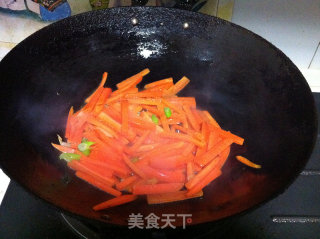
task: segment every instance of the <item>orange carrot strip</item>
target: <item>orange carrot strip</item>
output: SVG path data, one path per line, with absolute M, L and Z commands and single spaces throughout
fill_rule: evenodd
M 133 187 L 133 191 L 132 193 L 136 195 L 149 194 L 153 194 L 166 193 L 179 191 L 184 185 L 183 183 L 162 183 L 158 184 L 153 184 L 155 185 L 150 184 L 146 184 L 134 185 Z
M 104 161 L 93 160 L 89 160 L 85 162 L 87 163 L 85 164 L 92 164 L 102 168 L 108 169 L 116 174 L 121 177 L 126 177 L 128 176 L 130 172 L 129 169 L 126 168 L 122 166 L 116 161 L 112 160 Z M 90 159 L 91 159 L 91 155 L 90 154 Z
M 104 176 L 90 169 L 76 160 L 72 160 L 72 161 L 68 163 L 68 166 L 74 170 L 76 171 L 80 171 L 87 174 L 91 175 L 91 176 L 96 178 L 103 182 L 114 185 L 113 184 L 115 183 L 115 180 L 111 178 L 107 177 Z
M 98 115 L 104 108 L 104 106 L 106 103 L 106 101 L 109 97 L 112 91 L 110 88 L 103 88 L 103 90 L 95 106 L 94 111 L 94 115 Z
M 185 174 L 180 170 L 174 170 L 176 171 L 168 170 L 157 170 L 147 165 L 142 165 L 140 164 L 140 169 L 146 174 L 148 178 L 157 178 L 160 182 L 175 183 L 184 183 L 185 181 Z M 137 164 L 139 164 L 140 162 L 139 160 Z
M 260 167 L 261 169 L 261 165 L 256 164 L 252 162 L 246 158 L 242 156 L 236 156 L 236 159 L 242 163 L 250 167 L 259 169 Z
M 132 76 L 121 82 L 116 85 L 118 89 L 123 87 L 129 84 L 132 84 L 132 80 L 133 81 L 137 79 L 141 78 L 149 73 L 151 71 L 147 68 L 142 71 L 138 73 L 137 74 Z
M 200 166 L 205 165 L 206 165 L 210 162 L 218 155 L 223 152 L 226 148 L 230 146 L 233 142 L 231 139 L 227 138 L 227 139 L 221 141 L 214 147 L 209 150 L 204 154 L 202 156 L 196 157 L 195 158 L 195 162 L 199 164 Z
M 209 128 L 207 124 L 207 123 L 203 122 L 205 123 L 202 123 L 202 126 L 201 131 L 205 142 L 207 142 L 207 144 L 203 147 L 198 147 L 197 149 L 196 156 L 198 156 L 198 157 L 202 155 L 207 151 L 208 147 L 209 136 L 210 134 Z
M 156 97 L 160 97 L 164 94 L 163 93 L 162 91 L 151 91 L 147 92 L 141 91 L 142 92 L 134 93 L 130 93 L 125 95 L 125 98 L 129 99 L 130 98 L 147 98 Z
M 222 140 L 217 131 L 211 131 L 209 135 L 207 147 L 208 151 L 209 150 L 212 148 L 218 143 Z
M 131 170 L 142 178 L 145 179 L 147 178 L 144 172 L 132 162 L 131 161 L 124 153 L 123 155 L 123 159 L 124 161 Z
M 133 201 L 137 199 L 138 197 L 134 195 L 123 195 L 106 201 L 94 206 L 93 209 L 93 210 L 97 211 L 113 207 L 125 204 Z
M 160 104 L 157 106 L 160 113 L 160 118 L 162 126 L 165 132 L 170 132 L 170 130 L 167 120 L 164 110 L 164 108 L 163 104 Z
M 176 105 L 171 103 L 167 100 L 166 99 L 162 99 L 163 104 L 168 107 L 172 110 L 180 114 L 184 114 L 184 110 L 183 112 L 182 107 Z
M 129 177 L 128 177 L 123 180 L 123 181 L 116 183 L 116 188 L 120 191 L 124 190 L 127 187 L 131 184 L 138 180 L 138 177 L 134 175 Z
M 121 103 L 121 113 L 122 121 L 121 130 L 122 134 L 126 135 L 128 134 L 129 124 L 129 114 L 128 112 L 129 108 L 129 104 L 127 100 L 122 100 Z
M 187 165 L 187 181 L 190 181 L 194 176 L 193 164 L 192 162 L 188 162 Z
M 169 83 L 173 83 L 173 78 L 167 78 L 165 79 L 156 81 L 145 85 L 144 88 L 146 89 L 156 87 L 160 85 L 166 84 Z
M 200 126 L 194 116 L 192 112 L 191 111 L 190 107 L 189 107 L 185 105 L 183 105 L 183 109 L 185 112 L 188 120 L 194 130 L 198 131 L 200 130 Z
M 154 144 L 141 145 L 137 150 L 137 152 L 141 152 L 150 151 L 154 149 L 160 145 L 159 143 L 152 143 Z
M 93 118 L 89 118 L 88 121 L 90 124 L 94 125 L 101 130 L 101 129 L 104 130 L 104 133 L 111 137 L 117 137 L 117 133 L 111 128 L 107 126 L 99 121 L 92 117 Z
M 83 165 L 89 169 L 94 171 L 100 174 L 101 175 L 106 176 L 104 177 L 112 178 L 113 174 L 113 172 L 110 168 L 105 165 L 98 165 L 90 162 L 94 160 L 85 160 L 81 159 L 80 162 Z M 112 186 L 112 183 L 110 183 L 110 186 Z
M 74 110 L 72 106 L 69 111 L 68 117 L 67 120 L 65 135 L 66 138 L 68 139 L 70 136 L 71 124 L 70 126 L 71 122 L 70 123 L 71 119 L 71 118 L 74 112 Z
M 184 166 L 193 159 L 193 155 L 184 156 L 182 155 L 180 156 L 177 152 L 177 155 L 167 157 L 165 156 L 159 157 L 161 158 L 155 157 L 151 158 L 149 161 L 150 166 L 157 169 L 171 169 L 173 170 L 179 168 L 179 166 L 184 165 Z
M 206 186 L 211 182 L 221 175 L 221 171 L 219 170 L 215 170 L 211 172 L 210 172 L 206 177 L 195 186 L 189 190 L 188 191 L 186 195 L 189 196 L 191 196 L 198 193 L 199 192 Z
M 105 88 L 101 87 L 97 89 L 95 93 L 90 99 L 86 105 L 82 108 L 82 112 L 83 111 L 91 112 L 94 108 L 98 101 L 104 89 Z
M 107 79 L 107 77 L 108 73 L 106 72 L 104 72 L 102 76 L 102 79 L 98 87 L 90 96 L 85 99 L 85 103 L 88 103 L 91 99 L 96 93 L 98 89 L 103 87 Z
M 178 191 L 176 192 L 167 193 L 157 194 L 151 194 L 147 195 L 147 200 L 148 204 L 159 204 L 172 202 L 185 200 L 193 198 L 201 197 L 203 196 L 203 192 L 201 191 L 193 195 L 189 196 L 187 196 L 186 191 Z
M 204 147 L 205 145 L 205 143 L 196 139 L 193 137 L 189 135 L 176 133 L 168 132 L 162 132 L 158 134 L 161 138 L 162 137 L 174 139 L 178 139 L 184 141 L 193 143 L 198 146 L 200 147 Z
M 153 114 L 158 115 L 156 116 L 160 116 L 161 113 L 160 112 L 156 107 L 152 106 L 145 105 L 144 104 L 143 109 L 145 109 Z
M 167 90 L 164 95 L 166 96 L 170 96 L 175 95 L 183 89 L 190 81 L 187 77 L 184 76 L 184 77 L 177 82 L 176 83 L 176 84 L 172 86 L 172 87 Z
M 159 105 L 161 103 L 161 99 L 159 98 L 149 98 L 137 99 L 133 98 L 135 99 L 128 99 L 128 100 L 130 104 L 147 105 Z
M 194 117 L 197 122 L 198 125 L 201 125 L 203 121 L 202 117 L 200 115 L 200 111 L 195 108 L 191 108 L 191 111 Z
M 194 108 L 196 107 L 196 101 L 194 97 L 169 97 L 165 99 L 170 103 L 175 105 L 178 106 L 182 107 L 183 105 L 187 105 Z
M 137 140 L 129 149 L 130 152 L 135 152 L 141 145 L 142 147 L 142 145 L 145 140 L 149 135 L 152 132 L 150 131 L 145 131 L 142 136 L 138 139 Z
M 158 91 L 163 93 L 163 92 L 167 90 L 172 86 L 173 86 L 173 85 L 172 81 L 171 83 L 168 83 L 162 84 L 158 86 L 153 87 L 146 89 L 143 90 L 143 92 L 158 92 Z
M 52 143 L 51 143 L 53 147 L 60 151 L 60 152 L 67 153 L 74 153 L 75 151 L 75 149 L 68 147 Z
M 106 107 L 104 107 L 103 112 L 104 112 L 114 119 L 115 120 L 120 123 L 121 121 L 121 113 L 114 108 L 113 106 L 109 105 Z
M 103 191 L 104 191 L 114 196 L 120 196 L 121 194 L 121 192 L 115 189 L 96 178 L 91 175 L 81 171 L 77 171 L 76 174 L 76 176 L 87 182 Z

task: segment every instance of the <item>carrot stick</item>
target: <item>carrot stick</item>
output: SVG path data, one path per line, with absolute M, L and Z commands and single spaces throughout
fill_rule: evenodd
M 126 135 L 128 134 L 129 124 L 129 114 L 128 112 L 129 108 L 129 104 L 127 100 L 122 100 L 121 103 L 121 113 L 122 121 L 121 130 L 122 134 Z
M 141 78 L 146 75 L 151 71 L 147 68 L 142 71 L 133 76 L 132 76 L 121 82 L 116 85 L 118 89 L 122 88 L 127 85 L 133 83 L 131 82 Z
M 204 147 L 205 145 L 205 143 L 196 139 L 193 137 L 189 135 L 176 133 L 168 132 L 164 132 L 157 134 L 161 137 L 169 138 L 174 139 L 178 139 L 184 141 L 193 143 L 200 147 Z
M 161 113 L 160 112 L 156 107 L 152 106 L 145 105 L 144 104 L 143 109 L 145 109 L 149 112 L 151 112 L 151 113 L 156 115 L 159 116 L 160 116 Z
M 209 128 L 207 124 L 207 123 L 203 122 L 205 123 L 202 123 L 201 131 L 205 142 L 207 142 L 207 144 L 203 147 L 198 147 L 197 149 L 196 156 L 198 156 L 198 157 L 202 155 L 207 151 L 208 147 L 209 136 L 210 134 Z
M 214 146 L 222 140 L 217 131 L 211 131 L 209 135 L 207 147 L 208 151 L 209 150 L 214 147 L 216 147 Z
M 97 211 L 109 208 L 120 205 L 128 203 L 133 201 L 137 199 L 138 197 L 134 195 L 123 195 L 106 201 L 94 206 L 93 209 L 93 210 Z
M 91 112 L 94 108 L 98 101 L 100 97 L 100 96 L 104 90 L 104 88 L 103 87 L 99 87 L 94 94 L 90 99 L 86 105 L 82 108 L 82 112 L 83 111 Z
M 194 176 L 193 164 L 192 162 L 188 162 L 187 165 L 187 181 L 190 181 Z
M 184 105 L 189 105 L 187 106 L 194 107 L 195 109 L 196 105 L 196 102 L 194 97 L 169 97 L 165 99 L 170 103 L 174 104 L 181 107 Z
M 94 111 L 94 115 L 98 115 L 104 108 L 104 106 L 106 103 L 106 102 L 112 91 L 110 88 L 103 88 L 103 90 L 95 106 Z
M 104 176 L 90 169 L 84 165 L 79 162 L 75 160 L 72 160 L 72 161 L 68 163 L 68 166 L 74 170 L 76 171 L 80 171 L 89 175 L 90 175 L 98 180 L 99 180 L 102 182 L 104 182 L 110 185 L 111 184 L 112 186 L 115 182 L 115 180 L 111 178 L 107 177 Z
M 160 118 L 162 126 L 165 132 L 170 132 L 170 129 L 168 124 L 167 119 L 165 115 L 163 104 L 160 104 L 157 106 L 160 113 Z
M 129 169 L 126 168 L 121 165 L 118 161 L 110 160 L 106 161 L 94 160 L 89 160 L 91 161 L 86 162 L 95 165 L 99 167 L 105 168 L 111 170 L 116 174 L 121 177 L 126 177 L 128 176 L 130 172 Z M 91 155 L 90 154 L 90 159 L 91 159 Z
M 194 130 L 199 131 L 200 127 L 200 126 L 194 116 L 192 112 L 191 111 L 190 107 L 189 107 L 185 105 L 183 105 L 183 109 L 185 112 L 188 120 Z
M 120 191 L 124 190 L 127 187 L 131 184 L 138 180 L 138 177 L 134 175 L 129 177 L 128 177 L 123 180 L 123 181 L 116 183 L 116 188 Z
M 65 135 L 66 138 L 68 139 L 70 136 L 71 124 L 70 120 L 71 122 L 71 118 L 74 112 L 74 110 L 72 106 L 69 111 L 68 117 L 67 120 Z
M 197 193 L 190 196 L 187 196 L 186 191 L 178 191 L 176 192 L 167 193 L 157 194 L 148 194 L 147 196 L 147 200 L 148 204 L 159 204 L 173 202 L 185 200 L 193 198 L 202 197 L 204 192 L 200 191 Z
M 101 181 L 89 174 L 79 171 L 77 171 L 76 174 L 76 176 L 87 182 L 96 187 L 114 196 L 120 196 L 121 194 L 121 192 L 113 188 L 107 184 L 102 181 Z
M 236 159 L 242 163 L 250 167 L 259 169 L 260 167 L 261 169 L 261 165 L 256 164 L 252 162 L 246 158 L 242 156 L 236 156 Z
M 171 169 L 173 170 L 178 168 L 182 165 L 184 165 L 185 168 L 185 165 L 193 159 L 193 155 L 184 156 L 177 153 L 177 155 L 166 157 L 165 156 L 157 158 L 158 157 L 154 157 L 149 160 L 149 163 L 151 167 L 158 169 Z
M 75 149 L 68 147 L 52 143 L 51 143 L 53 147 L 60 151 L 60 152 L 67 153 L 74 153 L 75 151 Z
M 149 177 L 147 178 L 154 178 L 158 179 L 159 182 L 172 183 L 184 183 L 185 181 L 185 174 L 180 170 L 174 170 L 176 171 L 168 170 L 157 170 L 147 165 L 141 165 L 140 167 L 143 172 Z
M 125 95 L 125 98 L 129 99 L 130 98 L 145 98 L 156 97 L 160 97 L 164 94 L 163 93 L 162 91 L 150 91 L 144 92 L 146 91 L 140 91 L 142 92 L 134 93 L 130 93 Z
M 131 170 L 142 178 L 145 179 L 147 178 L 144 172 L 132 162 L 131 161 L 124 153 L 123 155 L 123 159 L 124 161 Z
M 191 196 L 198 193 L 206 186 L 211 182 L 221 175 L 221 171 L 220 170 L 216 170 L 211 172 L 206 176 L 206 177 L 195 186 L 193 188 L 189 189 L 186 195 L 189 196 Z
M 176 83 L 176 84 L 172 86 L 172 87 L 167 90 L 164 95 L 167 96 L 171 96 L 175 95 L 183 89 L 190 81 L 187 77 L 184 76 L 184 77 L 177 82 Z
M 167 78 L 165 79 L 156 81 L 145 85 L 144 88 L 147 89 L 159 86 L 160 85 L 166 84 L 169 83 L 173 83 L 173 78 Z
M 161 103 L 161 99 L 155 98 L 149 98 L 137 99 L 133 98 L 135 99 L 128 99 L 128 100 L 130 104 L 147 105 L 159 105 Z
M 129 149 L 130 152 L 135 152 L 141 145 L 142 147 L 142 145 L 145 140 L 149 135 L 152 132 L 150 131 L 145 131 L 144 133 Z
M 150 185 L 146 184 L 134 185 L 133 188 L 133 192 L 131 192 L 135 195 L 149 194 L 153 194 L 166 193 L 179 191 L 184 185 L 183 183 L 160 183 L 158 184 L 153 184 L 155 185 L 148 184 Z
M 85 103 L 88 103 L 91 99 L 96 93 L 98 89 L 103 87 L 107 79 L 108 73 L 106 72 L 104 72 L 102 76 L 102 79 L 98 87 L 90 96 L 85 99 Z
M 204 165 L 208 165 L 207 164 L 224 150 L 232 144 L 232 140 L 228 138 L 226 139 L 221 141 L 214 147 L 209 150 L 204 154 L 198 157 L 195 157 L 195 162 L 199 164 L 200 166 Z

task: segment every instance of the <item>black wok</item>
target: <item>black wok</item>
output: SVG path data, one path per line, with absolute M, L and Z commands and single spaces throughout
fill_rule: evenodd
M 82 14 L 55 23 L 30 36 L 11 51 L 0 64 L 1 87 L 1 167 L 11 178 L 39 197 L 61 209 L 86 218 L 104 221 L 103 214 L 108 214 L 108 223 L 126 225 L 129 214 L 136 213 L 147 215 L 152 212 L 158 215 L 165 213 L 191 213 L 194 224 L 221 219 L 247 210 L 283 192 L 303 168 L 313 149 L 317 132 L 316 113 L 312 94 L 304 78 L 295 66 L 282 52 L 262 38 L 245 29 L 214 17 L 173 9 L 139 7 L 135 8 L 119 8 Z M 58 154 L 49 143 L 56 141 L 56 134 L 63 135 L 67 112 L 70 106 L 81 107 L 84 98 L 92 92 L 100 80 L 102 72 L 109 71 L 108 85 L 114 88 L 116 83 L 146 67 L 150 68 L 151 74 L 146 77 L 145 83 L 170 76 L 177 80 L 185 74 L 192 82 L 182 94 L 196 97 L 199 107 L 209 110 L 223 127 L 245 138 L 245 145 L 241 147 L 233 146 L 222 176 L 204 190 L 204 198 L 163 205 L 148 206 L 143 199 L 133 203 L 114 208 L 104 212 L 93 212 L 91 206 L 111 197 L 75 177 L 73 172 L 67 168 L 64 162 L 58 159 Z M 240 153 L 262 166 L 261 170 L 251 169 L 237 162 L 233 156 Z

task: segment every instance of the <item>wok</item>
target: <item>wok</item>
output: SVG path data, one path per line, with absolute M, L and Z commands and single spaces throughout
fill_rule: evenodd
M 279 50 L 264 39 L 245 29 L 217 18 L 175 9 L 137 7 L 133 8 L 116 8 L 103 11 L 95 11 L 71 17 L 48 26 L 27 38 L 12 50 L 0 63 L 1 87 L 1 167 L 9 177 L 40 198 L 71 214 L 112 224 L 127 225 L 127 219 L 130 213 L 147 215 L 152 212 L 159 216 L 165 213 L 176 213 L 192 214 L 193 224 L 213 221 L 237 214 L 262 203 L 283 192 L 293 181 L 306 164 L 315 143 L 317 129 L 316 112 L 311 91 L 302 75 L 293 63 Z M 83 104 L 83 100 L 93 91 L 100 81 L 102 72 L 109 71 L 107 85 L 115 88 L 116 83 L 147 67 L 151 70 L 144 83 L 171 76 L 176 80 L 185 75 L 191 79 L 190 84 L 181 95 L 196 97 L 199 107 L 210 111 L 225 130 L 229 130 L 245 138 L 245 146 L 232 146 L 231 153 L 220 177 L 204 189 L 204 197 L 177 203 L 148 206 L 143 199 L 99 213 L 90 209 L 94 205 L 111 197 L 77 178 L 64 162 L 58 159 L 58 154 L 49 143 L 55 142 L 57 134 L 63 135 L 68 109 L 73 105 L 77 110 Z M 263 166 L 260 170 L 248 168 L 234 159 L 236 154 L 240 154 Z M 177 225 L 181 225 L 182 221 L 176 221 Z

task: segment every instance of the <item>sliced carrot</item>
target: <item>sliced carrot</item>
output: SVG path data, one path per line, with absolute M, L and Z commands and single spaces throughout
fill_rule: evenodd
M 260 167 L 261 169 L 261 165 L 256 164 L 252 162 L 246 158 L 242 156 L 236 156 L 236 159 L 242 163 L 250 167 L 259 169 Z
M 97 211 L 113 207 L 125 204 L 133 201 L 137 199 L 138 197 L 135 195 L 123 195 L 106 201 L 94 206 L 93 209 L 93 210 Z
M 135 195 L 149 194 L 153 194 L 166 193 L 179 191 L 184 185 L 183 183 L 158 183 L 160 184 L 149 185 L 151 184 L 146 184 L 134 185 L 133 188 L 133 192 L 131 192 Z
M 144 88 L 147 89 L 159 86 L 160 85 L 171 83 L 173 83 L 173 78 L 167 78 L 165 79 L 156 81 L 145 85 Z
M 94 111 L 94 115 L 97 115 L 103 110 L 107 100 L 109 97 L 112 91 L 110 88 L 103 88 L 103 90 L 95 106 Z
M 102 182 L 113 185 L 115 182 L 115 180 L 113 179 L 100 174 L 101 173 L 96 172 L 93 170 L 80 163 L 79 161 L 74 160 L 70 162 L 69 161 L 68 166 L 76 171 L 80 171 L 87 174 L 92 176 L 92 177 L 96 178 Z
M 128 100 L 130 104 L 147 105 L 158 105 L 160 104 L 162 100 L 158 98 L 149 98 L 137 99 L 133 98 L 135 99 L 128 99 Z
M 103 191 L 104 191 L 114 196 L 120 196 L 121 194 L 121 192 L 113 188 L 107 184 L 102 181 L 96 179 L 96 178 L 89 174 L 79 171 L 77 171 L 76 174 L 76 176 L 82 179 L 87 182 Z
M 151 158 L 149 161 L 150 166 L 154 168 L 161 169 L 171 169 L 173 170 L 178 168 L 182 165 L 187 166 L 185 165 L 193 159 L 193 155 L 184 156 L 182 155 L 177 154 L 177 155 L 166 157 L 164 156 L 159 158 L 155 157 Z
M 211 172 L 216 170 L 220 170 L 221 169 L 216 166 L 218 166 L 220 161 L 223 160 L 224 160 L 228 157 L 224 154 L 220 155 L 222 156 L 218 156 L 213 160 L 196 175 L 189 181 L 184 185 L 189 189 L 193 187 L 201 181 Z
M 144 172 L 138 167 L 124 154 L 123 155 L 123 159 L 124 161 L 127 165 L 133 172 L 141 177 L 141 178 L 145 179 L 147 178 Z
M 164 107 L 162 103 L 157 106 L 160 113 L 160 118 L 162 126 L 162 128 L 163 128 L 165 132 L 170 132 L 170 130 L 167 120 L 167 118 L 164 111 Z
M 190 181 L 194 176 L 193 162 L 188 162 L 187 165 L 187 181 Z
M 231 139 L 227 138 L 227 139 L 220 141 L 216 146 L 209 150 L 204 154 L 200 156 L 195 158 L 195 162 L 202 166 L 203 165 L 205 165 L 212 161 L 215 157 L 221 153 L 228 147 L 232 144 L 233 141 Z
M 67 120 L 65 135 L 66 138 L 68 139 L 70 136 L 71 124 L 70 120 L 71 122 L 71 118 L 74 112 L 74 110 L 72 106 L 69 111 L 68 117 Z
M 122 88 L 128 85 L 128 84 L 132 84 L 132 82 L 138 80 L 149 73 L 150 71 L 151 70 L 147 69 L 147 68 L 142 71 L 131 77 L 130 77 L 125 80 L 121 82 L 116 85 L 118 89 Z
M 122 100 L 121 103 L 121 113 L 122 121 L 121 130 L 122 134 L 126 135 L 128 134 L 129 124 L 129 114 L 128 112 L 129 108 L 129 104 L 127 100 Z
M 187 196 L 187 192 L 185 191 L 178 191 L 176 192 L 167 193 L 157 194 L 151 194 L 147 195 L 147 200 L 148 204 L 159 204 L 173 202 L 185 200 L 193 198 L 202 197 L 204 192 L 200 191 L 197 193 L 190 196 Z
M 186 195 L 189 196 L 191 196 L 198 193 L 206 186 L 211 182 L 217 178 L 221 175 L 221 171 L 220 170 L 217 170 L 210 172 L 207 176 L 194 187 L 189 190 L 188 191 Z
M 168 132 L 163 132 L 158 134 L 160 135 L 158 136 L 162 137 L 174 139 L 180 140 L 193 143 L 200 147 L 204 147 L 205 146 L 205 142 L 203 142 L 189 135 L 176 133 Z
M 132 176 L 130 176 L 124 179 L 120 182 L 116 183 L 116 188 L 120 191 L 124 190 L 127 187 L 131 184 L 138 180 L 138 177 L 134 175 Z
M 149 135 L 152 132 L 150 131 L 145 131 L 142 136 L 138 139 L 137 140 L 129 149 L 130 152 L 135 152 L 141 145 L 142 147 L 142 145 L 145 140 Z
M 127 94 L 126 93 L 125 98 L 129 99 L 130 98 L 145 98 L 156 97 L 160 97 L 164 94 L 163 93 L 162 91 L 140 91 L 142 92 Z
M 171 170 L 157 170 L 147 165 L 141 165 L 140 167 L 143 172 L 150 178 L 156 178 L 160 181 L 158 182 L 175 183 L 184 183 L 186 178 L 184 173 L 182 172 L 184 171 L 178 170 L 173 171 Z
M 183 105 L 187 105 L 187 106 L 195 108 L 196 106 L 196 102 L 194 97 L 169 97 L 165 99 L 170 103 L 175 105 L 178 106 L 182 107 Z
M 153 114 L 158 115 L 156 116 L 160 116 L 161 113 L 160 112 L 157 108 L 158 107 L 145 105 L 144 104 L 143 109 L 144 109 L 152 113 Z
M 189 107 L 185 105 L 183 105 L 183 109 L 185 112 L 188 120 L 194 130 L 199 131 L 200 127 L 200 126 L 195 118 L 193 113 L 191 111 L 190 107 Z
M 219 132 L 215 131 L 210 131 L 209 137 L 207 142 L 208 142 L 207 146 L 208 150 L 209 150 L 214 147 L 216 147 L 214 146 L 222 140 L 222 139 L 219 134 Z
M 171 96 L 175 95 L 183 89 L 190 81 L 187 77 L 184 76 L 184 77 L 177 82 L 176 83 L 176 84 L 172 86 L 172 87 L 167 90 L 164 95 L 167 96 Z

